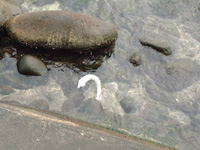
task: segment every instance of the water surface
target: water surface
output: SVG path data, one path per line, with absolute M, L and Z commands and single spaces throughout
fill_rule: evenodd
M 200 143 L 200 98 L 199 94 L 200 76 L 200 25 L 200 2 L 197 0 L 168 0 L 164 1 L 156 0 L 69 0 L 66 1 L 62 0 L 17 0 L 24 11 L 57 10 L 64 10 L 77 12 L 98 18 L 116 25 L 118 32 L 118 38 L 115 44 L 114 51 L 111 56 L 107 57 L 101 65 L 94 71 L 77 70 L 69 65 L 63 65 L 62 60 L 51 61 L 48 66 L 51 70 L 41 77 L 22 76 L 18 73 L 16 67 L 16 59 L 7 57 L 3 58 L 0 62 L 0 74 L 1 92 L 0 90 L 1 101 L 11 101 L 14 103 L 30 106 L 35 100 L 41 100 L 48 105 L 45 109 L 87 121 L 116 129 L 120 129 L 125 133 L 180 149 L 199 149 Z M 96 74 L 102 82 L 103 108 L 105 112 L 105 117 L 97 116 L 79 112 L 75 109 L 70 112 L 63 111 L 63 105 L 72 98 L 79 99 L 83 93 L 84 101 L 96 97 L 96 86 L 94 82 L 89 82 L 83 90 L 77 89 L 77 85 L 80 78 L 89 73 Z M 172 50 L 172 55 L 166 56 L 153 50 L 152 48 L 142 46 L 138 39 L 143 34 L 150 36 L 157 36 L 167 41 Z M 142 58 L 142 65 L 135 67 L 128 61 L 134 52 L 139 52 Z M 81 101 L 77 100 L 77 104 Z

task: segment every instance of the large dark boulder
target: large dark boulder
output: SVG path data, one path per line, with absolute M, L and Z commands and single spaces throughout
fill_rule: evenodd
M 115 42 L 117 38 L 117 31 L 114 25 L 105 22 L 91 17 L 76 13 L 72 12 L 62 11 L 43 11 L 41 12 L 36 12 L 20 14 L 11 21 L 8 30 L 11 37 L 12 37 L 21 43 L 33 47 L 39 47 L 55 49 L 64 49 L 87 50 L 109 45 Z

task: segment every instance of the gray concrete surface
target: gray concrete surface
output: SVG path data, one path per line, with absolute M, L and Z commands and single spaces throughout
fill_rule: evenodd
M 123 135 L 95 127 L 86 123 L 80 121 L 74 121 L 57 116 L 50 113 L 38 111 L 27 108 L 21 107 L 0 103 L 0 150 L 156 150 L 167 149 L 167 148 L 156 146 L 151 143 L 146 142 L 135 139 L 130 138 Z

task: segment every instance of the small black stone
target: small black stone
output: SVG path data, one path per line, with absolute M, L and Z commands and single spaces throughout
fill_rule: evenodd
M 41 76 L 45 74 L 47 72 L 47 68 L 45 64 L 42 61 L 35 57 L 30 55 L 25 55 L 19 59 L 17 63 L 17 68 L 19 73 L 23 75 Z
M 134 66 L 138 66 L 141 65 L 141 57 L 139 52 L 134 52 L 129 61 L 130 61 L 130 64 L 131 62 Z

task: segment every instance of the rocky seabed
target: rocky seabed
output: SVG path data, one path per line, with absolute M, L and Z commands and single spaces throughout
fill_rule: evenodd
M 25 12 L 31 12 L 49 10 L 62 10 L 73 11 L 100 19 L 114 24 L 117 28 L 118 36 L 112 56 L 105 60 L 101 65 L 93 74 L 97 75 L 100 79 L 102 84 L 102 101 L 101 105 L 95 100 L 96 92 L 96 87 L 95 83 L 91 81 L 82 89 L 77 89 L 78 82 L 80 78 L 89 72 L 76 72 L 70 68 L 62 67 L 63 72 L 50 65 L 51 70 L 39 77 L 30 77 L 19 75 L 16 66 L 16 59 L 7 57 L 0 60 L 0 94 L 2 102 L 7 102 L 19 105 L 24 105 L 39 109 L 44 109 L 70 116 L 119 130 L 129 134 L 179 149 L 187 150 L 188 149 L 195 150 L 199 149 L 200 143 L 200 98 L 199 94 L 200 90 L 200 19 L 200 2 L 197 0 L 192 1 L 188 0 L 181 1 L 177 0 L 171 1 L 149 0 L 140 1 L 134 0 L 120 0 L 112 1 L 105 0 L 63 1 L 40 1 L 18 0 L 17 2 Z M 52 39 L 58 34 L 49 36 L 48 42 L 59 43 L 59 40 L 55 41 Z M 131 55 L 140 60 L 139 66 L 135 60 L 130 62 Z

